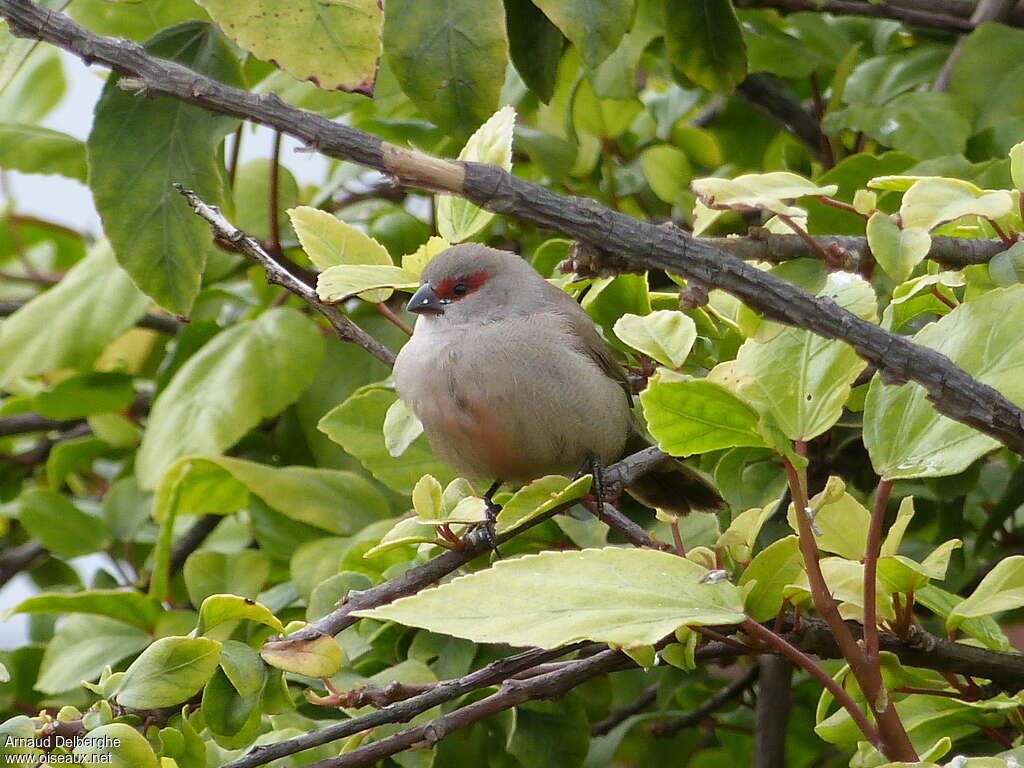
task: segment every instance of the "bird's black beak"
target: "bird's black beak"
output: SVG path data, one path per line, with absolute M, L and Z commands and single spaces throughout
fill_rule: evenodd
M 429 283 L 423 283 L 410 299 L 406 307 L 407 311 L 418 314 L 444 314 L 444 304 Z

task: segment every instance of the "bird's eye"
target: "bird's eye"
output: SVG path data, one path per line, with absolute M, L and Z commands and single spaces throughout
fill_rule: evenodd
M 452 289 L 453 296 L 460 297 L 466 295 L 469 289 L 467 284 L 460 282 L 455 285 Z

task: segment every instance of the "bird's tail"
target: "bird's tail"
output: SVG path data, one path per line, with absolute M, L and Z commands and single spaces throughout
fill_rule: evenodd
M 693 509 L 715 511 L 725 507 L 725 501 L 711 480 L 703 473 L 671 457 L 667 457 L 661 464 L 625 488 L 628 493 L 643 504 L 683 515 Z M 629 455 L 650 446 L 650 441 L 634 429 L 626 442 L 625 455 Z

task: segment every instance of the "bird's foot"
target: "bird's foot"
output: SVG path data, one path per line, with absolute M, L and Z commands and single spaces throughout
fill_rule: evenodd
M 492 497 L 500 487 L 503 481 L 499 479 L 493 483 L 483 497 L 486 507 L 486 519 L 474 525 L 471 530 L 475 530 L 480 529 L 489 548 L 495 552 L 499 557 L 497 536 L 495 526 L 496 519 L 502 507 L 494 502 Z
M 575 477 L 578 478 L 586 474 L 591 474 L 593 478 L 590 491 L 582 497 L 586 507 L 595 506 L 598 518 L 603 514 L 603 504 L 606 502 L 614 504 L 618 499 L 621 491 L 616 485 L 609 486 L 605 484 L 604 467 L 596 453 L 590 452 Z

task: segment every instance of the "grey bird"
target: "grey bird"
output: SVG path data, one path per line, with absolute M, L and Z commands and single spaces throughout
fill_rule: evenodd
M 465 478 L 521 485 L 546 474 L 574 475 L 594 456 L 605 466 L 648 445 L 631 416 L 631 394 L 625 373 L 588 315 L 572 297 L 548 282 L 518 255 L 469 242 L 449 248 L 430 261 L 421 274 L 421 285 L 408 303 L 408 310 L 418 315 L 413 335 L 398 354 L 393 371 L 398 395 L 414 410 L 435 453 Z M 725 503 L 716 489 L 700 472 L 669 458 L 656 469 L 625 489 L 633 496 L 651 506 L 682 513 L 692 509 L 718 509 Z

